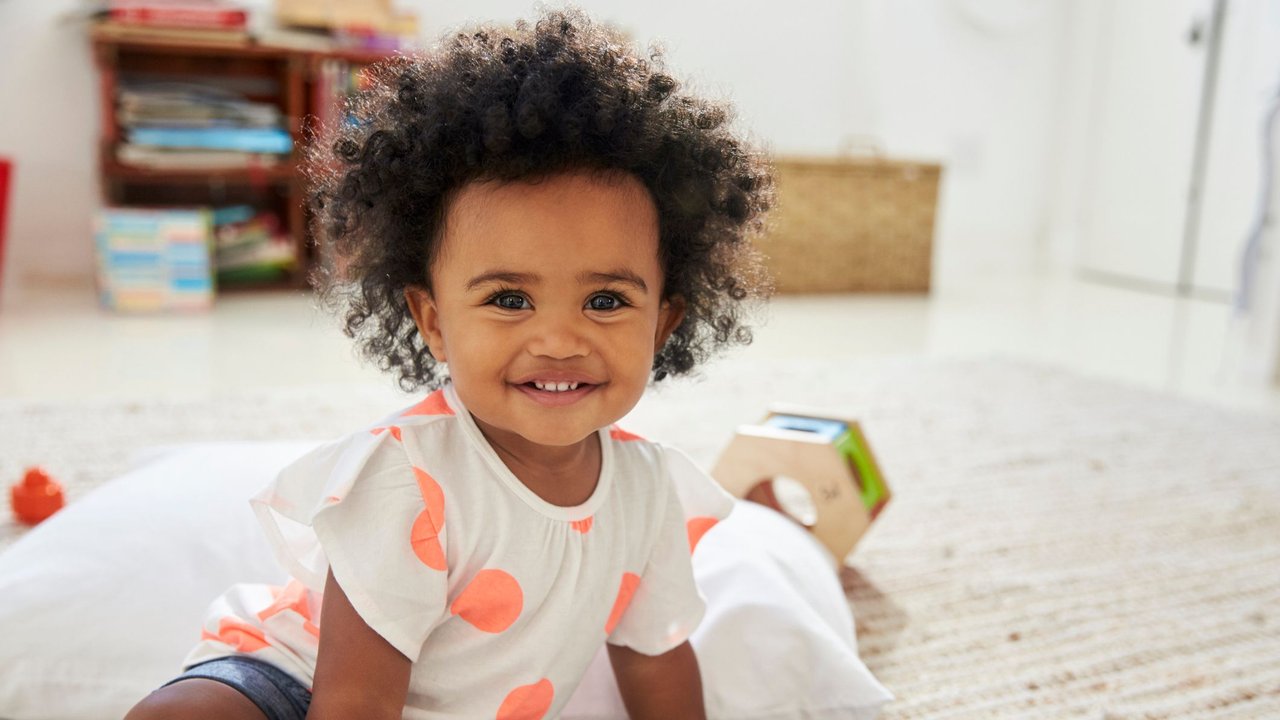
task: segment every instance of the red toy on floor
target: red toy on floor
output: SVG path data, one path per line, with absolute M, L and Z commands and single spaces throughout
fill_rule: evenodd
M 14 514 L 20 522 L 32 525 L 39 523 L 64 506 L 64 495 L 62 486 L 39 467 L 34 467 L 27 470 L 22 481 L 11 486 L 11 504 Z

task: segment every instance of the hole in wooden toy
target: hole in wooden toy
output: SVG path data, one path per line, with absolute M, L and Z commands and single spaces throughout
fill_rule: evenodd
M 812 496 L 804 485 L 793 478 L 784 475 L 758 482 L 746 495 L 746 499 L 769 507 L 785 515 L 806 528 L 813 528 L 817 521 L 817 511 Z

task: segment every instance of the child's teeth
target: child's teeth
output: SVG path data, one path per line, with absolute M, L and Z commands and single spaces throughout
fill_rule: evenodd
M 534 384 L 537 389 L 550 392 L 561 392 L 578 389 L 579 383 L 575 382 L 545 382 L 535 380 Z

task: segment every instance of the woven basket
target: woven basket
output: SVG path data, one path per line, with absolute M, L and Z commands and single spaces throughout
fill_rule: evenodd
M 768 230 L 756 243 L 766 256 L 779 293 L 868 292 L 928 292 L 930 287 L 933 232 L 941 167 L 935 164 L 895 161 L 878 157 L 852 158 L 821 159 L 801 158 L 775 158 L 774 163 L 778 202 L 770 217 Z

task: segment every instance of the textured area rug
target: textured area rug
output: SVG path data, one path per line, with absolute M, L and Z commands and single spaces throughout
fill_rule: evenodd
M 674 383 L 651 394 L 623 425 L 636 432 L 680 446 L 709 467 L 738 424 L 756 422 L 770 402 L 802 403 L 861 418 L 896 497 L 848 561 L 842 577 L 858 624 L 860 653 L 871 670 L 899 697 L 884 713 L 885 718 L 1280 718 L 1280 417 L 1227 410 L 1032 365 L 988 360 L 944 362 L 902 361 L 850 365 L 815 361 L 771 364 L 725 362 L 708 369 L 706 379 Z M 210 402 L 89 403 L 75 406 L 0 402 L 0 477 L 12 482 L 26 464 L 42 464 L 67 485 L 71 501 L 123 470 L 135 452 L 150 445 L 221 439 L 325 438 L 394 410 L 388 391 L 375 388 L 243 395 Z M 0 545 L 12 542 L 23 531 L 6 518 L 0 522 Z

